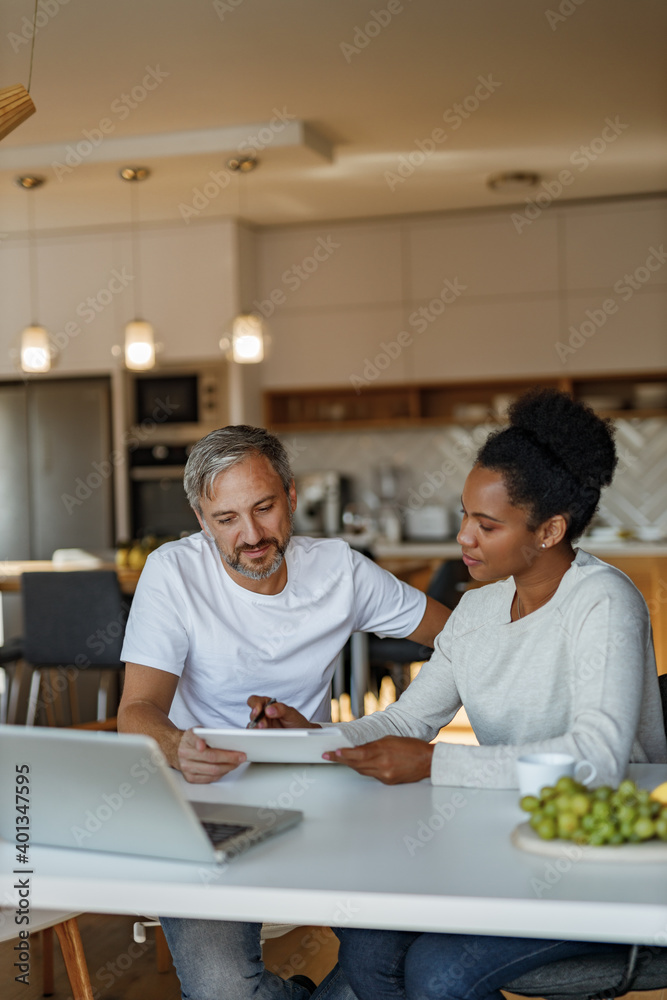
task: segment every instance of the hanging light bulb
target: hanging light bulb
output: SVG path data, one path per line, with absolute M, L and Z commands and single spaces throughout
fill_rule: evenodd
M 254 314 L 240 314 L 235 317 L 232 326 L 232 361 L 239 363 L 257 363 L 262 361 L 264 357 L 264 335 L 262 318 Z
M 29 373 L 38 373 L 49 372 L 51 365 L 51 358 L 48 331 L 43 327 L 38 325 L 31 325 L 22 330 L 21 341 L 21 349 L 20 353 L 22 370 Z
M 147 370 L 153 368 L 155 364 L 155 350 L 154 333 L 152 325 L 145 321 L 136 319 L 127 324 L 125 330 L 125 359 L 126 367 L 131 370 Z
M 23 330 L 21 335 L 20 364 L 22 370 L 28 373 L 45 373 L 51 369 L 51 354 L 48 331 L 34 319 L 32 323 Z M 38 278 L 34 234 L 34 205 L 30 192 L 40 187 L 44 182 L 44 178 L 32 175 L 27 175 L 16 178 L 16 183 L 28 193 L 29 275 L 30 304 L 33 317 L 37 316 L 38 294 Z
M 137 244 L 137 208 L 134 194 L 136 189 L 131 189 L 131 230 L 132 270 L 134 277 L 133 290 L 135 319 L 126 325 L 124 350 L 126 367 L 131 370 L 138 371 L 148 370 L 154 367 L 156 358 L 154 331 L 151 323 L 138 318 L 140 291 L 141 293 L 140 256 Z M 124 181 L 135 182 L 144 180 L 151 174 L 147 167 L 124 167 L 118 173 Z
M 231 346 L 228 339 L 224 337 L 221 343 L 221 347 L 230 351 L 231 360 L 236 363 L 245 364 L 259 363 L 264 360 L 265 346 L 265 335 L 263 319 L 259 316 L 251 313 L 241 313 L 235 317 L 232 324 Z M 244 189 L 240 181 L 241 175 L 251 173 L 258 165 L 258 160 L 254 157 L 239 157 L 227 161 L 228 169 L 237 174 L 238 210 L 239 218 L 244 215 L 242 200 Z

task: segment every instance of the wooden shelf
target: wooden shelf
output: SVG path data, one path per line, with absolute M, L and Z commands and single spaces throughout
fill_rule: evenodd
M 508 401 L 532 387 L 553 387 L 570 392 L 577 398 L 589 402 L 601 415 L 621 418 L 667 416 L 667 372 L 638 372 L 633 373 L 568 376 L 543 376 L 509 379 L 372 386 L 359 391 L 345 388 L 323 388 L 284 390 L 270 390 L 264 393 L 265 421 L 267 426 L 275 431 L 348 429 L 429 426 L 441 424 L 457 424 L 472 425 L 502 420 Z M 658 405 L 637 406 L 642 401 L 655 402 L 664 388 L 665 400 Z

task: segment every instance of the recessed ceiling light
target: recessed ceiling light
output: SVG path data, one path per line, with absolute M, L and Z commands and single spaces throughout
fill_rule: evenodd
M 227 161 L 227 165 L 228 169 L 234 172 L 240 171 L 245 173 L 250 172 L 258 166 L 258 161 L 256 157 L 252 156 L 240 157 L 233 158 Z
M 487 183 L 488 187 L 497 192 L 502 193 L 514 193 L 524 191 L 535 187 L 540 182 L 541 177 L 538 173 L 532 172 L 500 172 L 489 177 Z

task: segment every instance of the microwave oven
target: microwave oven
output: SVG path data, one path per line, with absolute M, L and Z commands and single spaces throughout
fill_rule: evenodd
M 132 373 L 128 390 L 129 424 L 134 429 L 149 430 L 152 442 L 194 442 L 211 431 L 228 423 L 228 414 L 226 380 L 226 365 L 222 363 L 215 365 Z

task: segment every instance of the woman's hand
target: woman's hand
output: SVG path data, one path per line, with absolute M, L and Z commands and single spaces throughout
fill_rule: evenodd
M 264 714 L 255 727 L 259 729 L 274 728 L 321 728 L 319 724 L 309 721 L 295 709 L 280 702 L 269 704 L 270 698 L 262 696 L 250 696 L 246 702 L 251 708 L 250 718 L 253 722 L 264 708 Z
M 386 736 L 378 740 L 352 748 L 343 748 L 322 754 L 324 759 L 344 764 L 362 774 L 374 777 L 386 784 L 395 784 L 417 781 L 430 776 L 434 745 L 418 739 L 394 736 Z

